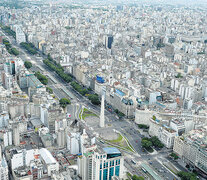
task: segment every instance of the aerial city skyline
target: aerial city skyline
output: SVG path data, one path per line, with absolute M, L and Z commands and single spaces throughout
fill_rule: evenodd
M 57 180 L 146 180 L 207 180 L 207 41 L 207 6 L 206 1 L 189 1 L 149 0 L 133 1 L 71 0 L 19 0 L 11 1 L 1 0 L 0 5 L 0 180 L 34 180 L 38 179 Z

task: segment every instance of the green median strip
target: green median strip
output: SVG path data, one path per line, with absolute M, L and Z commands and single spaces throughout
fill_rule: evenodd
M 83 109 L 82 109 L 79 115 L 80 120 L 82 116 L 82 119 L 85 120 L 85 118 L 90 117 L 97 117 L 99 116 L 85 108 Z

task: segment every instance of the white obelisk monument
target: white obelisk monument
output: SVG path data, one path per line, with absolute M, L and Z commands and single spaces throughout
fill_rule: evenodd
M 105 98 L 103 94 L 102 96 L 101 105 L 100 119 L 100 126 L 101 128 L 105 127 L 105 120 L 104 109 L 105 111 L 104 104 Z

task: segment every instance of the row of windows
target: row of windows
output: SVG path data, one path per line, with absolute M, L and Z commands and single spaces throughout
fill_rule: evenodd
M 106 158 L 106 155 L 102 155 L 98 156 L 96 154 L 96 158 L 99 158 L 97 159 L 101 158 L 100 159 L 105 158 Z
M 117 160 L 116 161 L 116 165 L 120 165 L 120 159 L 119 159 Z
M 111 179 L 114 174 L 114 167 L 112 167 L 111 169 L 110 167 L 109 176 L 109 180 L 111 180 Z
M 108 169 L 104 169 L 103 172 L 103 180 L 107 180 L 108 174 Z
M 111 166 L 109 167 L 114 166 L 114 162 L 116 166 L 117 165 L 120 165 L 120 159 L 119 159 L 115 161 L 113 160 L 108 163 L 109 162 L 104 162 L 103 164 L 103 168 L 108 168 L 108 166 Z M 100 165 L 100 169 L 102 169 L 102 162 Z
M 107 179 L 108 177 L 108 169 L 104 169 L 103 171 L 101 169 L 100 172 L 99 180 L 106 180 L 111 180 L 114 175 L 114 167 L 111 167 L 109 170 L 109 179 Z M 115 169 L 115 175 L 118 176 L 119 176 L 120 172 L 119 173 L 120 169 L 120 166 L 116 166 Z M 103 179 L 102 178 L 102 171 L 103 173 Z
M 119 176 L 120 166 L 116 166 L 115 171 L 115 175 L 118 176 Z

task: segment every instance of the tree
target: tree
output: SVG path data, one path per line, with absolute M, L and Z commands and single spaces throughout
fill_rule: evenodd
M 125 114 L 121 112 L 117 109 L 114 110 L 114 112 L 119 116 L 117 117 L 121 118 L 125 116 Z
M 91 102 L 92 104 L 96 105 L 100 105 L 101 103 L 99 99 L 98 95 L 94 94 L 90 94 L 88 97 L 88 98 Z
M 3 44 L 7 44 L 6 43 L 10 44 L 9 40 L 5 39 L 3 39 Z
M 154 136 L 150 138 L 150 140 L 154 146 L 159 148 L 163 148 L 164 146 L 158 138 L 159 137 Z
M 11 36 L 14 36 L 12 37 L 16 38 L 16 32 L 12 30 L 11 29 L 9 26 L 2 26 L 2 30 L 3 30 L 8 34 Z
M 88 95 L 88 93 L 87 89 L 82 89 L 80 92 L 81 95 L 85 96 L 87 93 Z
M 178 73 L 177 76 L 174 77 L 178 78 L 182 78 L 182 77 L 181 73 Z
M 63 98 L 59 100 L 59 103 L 62 108 L 66 108 L 67 106 L 67 105 L 71 104 L 70 100 L 66 98 Z
M 88 95 L 88 90 L 84 88 L 76 82 L 74 80 L 71 84 L 72 87 L 82 95 L 85 96 L 87 93 Z
M 147 149 L 151 149 L 152 143 L 152 142 L 148 140 L 142 139 L 141 143 L 143 148 Z
M 120 110 L 116 109 L 113 111 L 117 114 L 120 112 L 118 111 Z
M 90 87 L 86 90 L 91 91 L 92 91 L 92 89 Z
M 188 172 L 181 171 L 176 174 L 182 179 L 180 180 L 197 180 L 198 178 L 197 179 L 196 174 Z
M 47 85 L 48 83 L 48 78 L 47 77 L 43 75 L 42 75 L 39 71 L 35 73 L 35 75 L 42 84 Z
M 48 60 L 53 62 L 53 60 L 50 54 L 50 52 L 47 56 L 47 58 Z
M 20 55 L 19 54 L 19 51 L 15 48 L 11 48 L 10 51 L 11 49 L 11 54 L 15 55 L 16 56 Z
M 6 47 L 7 50 L 11 48 L 12 47 L 10 43 L 4 43 Z
M 140 176 L 134 175 L 132 176 L 132 180 L 144 180 L 144 177 Z
M 46 91 L 50 93 L 51 95 L 53 93 L 53 89 L 48 87 L 46 87 Z
M 26 49 L 29 53 L 33 55 L 36 54 L 37 54 L 37 50 L 36 47 L 31 43 L 23 42 L 19 44 L 21 45 L 21 46 Z
M 138 124 L 138 127 L 141 129 L 149 129 L 149 126 L 148 126 L 144 124 Z
M 30 69 L 32 67 L 32 63 L 29 61 L 25 61 L 24 64 L 27 69 Z
M 178 155 L 172 152 L 170 155 L 170 157 L 171 157 L 175 160 L 177 160 L 179 158 Z
M 53 59 L 49 56 L 51 55 L 48 55 L 48 59 L 43 60 L 43 63 L 47 65 L 49 68 L 57 73 L 61 79 L 62 79 L 66 82 L 68 83 L 72 81 L 72 78 L 69 74 L 65 73 L 64 72 L 63 66 L 62 68 L 61 65 L 57 63 L 55 62 L 57 61 L 52 60 Z M 51 59 L 51 60 L 47 60 L 50 59 Z
M 15 55 L 15 56 L 19 55 L 19 51 L 15 48 L 12 48 L 12 46 L 8 40 L 7 39 L 3 39 L 3 44 L 4 44 L 6 48 L 9 53 Z

